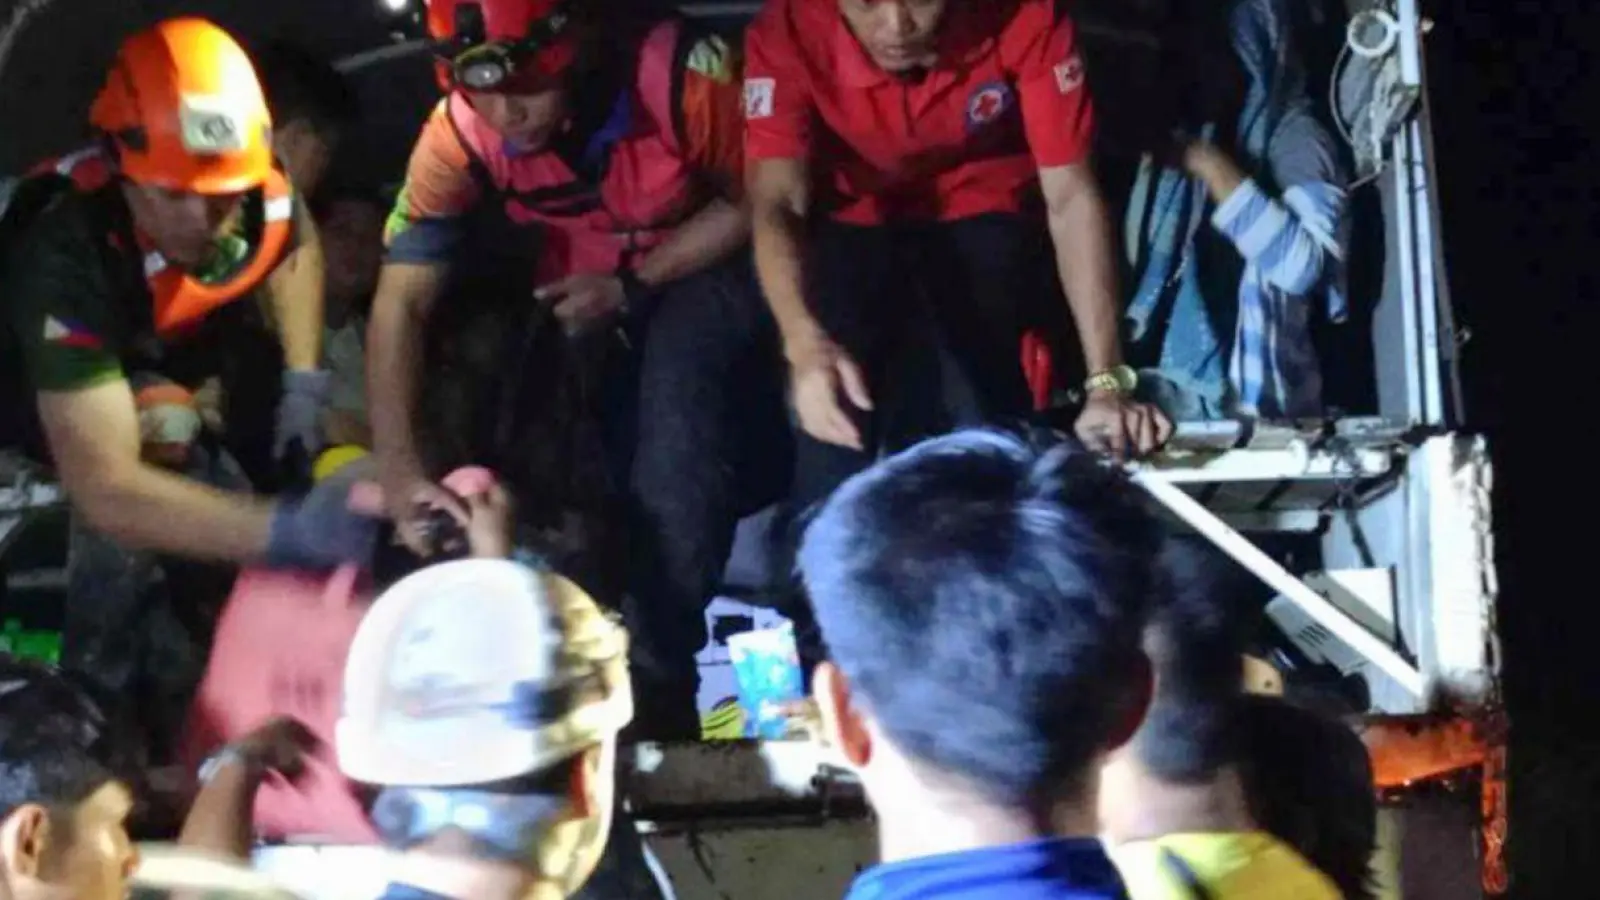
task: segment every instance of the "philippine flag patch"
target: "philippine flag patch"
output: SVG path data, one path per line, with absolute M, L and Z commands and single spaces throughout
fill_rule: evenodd
M 78 324 L 52 316 L 47 316 L 44 323 L 43 339 L 54 345 L 82 349 L 97 350 L 102 348 L 103 344 L 100 338 Z

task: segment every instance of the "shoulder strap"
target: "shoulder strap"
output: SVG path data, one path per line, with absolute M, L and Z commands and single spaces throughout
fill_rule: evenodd
M 462 102 L 453 91 L 440 103 L 440 109 L 453 134 L 467 157 L 470 172 L 483 194 L 490 197 L 500 191 L 474 142 L 467 137 L 457 119 L 455 110 L 457 102 Z
M 523 204 L 552 216 L 579 216 L 591 211 L 599 206 L 599 198 L 594 186 L 579 180 L 525 190 L 497 183 L 479 147 L 457 117 L 457 105 L 466 103 L 453 94 L 444 103 L 443 112 L 453 134 L 467 156 L 470 173 L 486 197 L 515 197 Z
M 674 148 L 680 143 L 681 127 L 681 104 L 674 101 L 681 93 L 685 58 L 694 41 L 683 39 L 685 30 L 680 20 L 673 16 L 654 26 L 647 34 L 640 48 L 637 76 L 637 93 L 645 111 Z

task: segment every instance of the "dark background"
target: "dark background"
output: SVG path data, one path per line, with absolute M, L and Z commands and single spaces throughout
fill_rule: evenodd
M 1428 44 L 1449 273 L 1463 321 L 1473 334 L 1465 349 L 1467 397 L 1472 426 L 1490 434 L 1497 470 L 1496 508 L 1501 594 L 1498 617 L 1506 655 L 1506 689 L 1513 723 L 1511 753 L 1511 855 L 1516 898 L 1591 897 L 1600 893 L 1594 879 L 1600 848 L 1600 734 L 1596 714 L 1600 669 L 1594 614 L 1596 539 L 1593 479 L 1586 472 L 1588 436 L 1594 432 L 1596 262 L 1600 260 L 1600 207 L 1595 175 L 1597 7 L 1593 3 L 1543 4 L 1477 1 L 1432 6 L 1438 24 Z
M 1435 25 L 1427 44 L 1449 277 L 1463 326 L 1472 334 L 1463 351 L 1470 428 L 1489 433 L 1497 467 L 1498 548 L 1502 591 L 1499 618 L 1506 656 L 1506 690 L 1512 718 L 1511 855 L 1516 899 L 1600 896 L 1594 875 L 1600 863 L 1600 690 L 1600 631 L 1595 630 L 1597 531 L 1591 490 L 1600 340 L 1595 324 L 1600 206 L 1592 171 L 1597 166 L 1593 122 L 1600 107 L 1595 86 L 1596 4 L 1474 0 L 1426 4 Z M 35 13 L 0 74 L 0 173 L 73 146 L 83 136 L 80 123 L 118 39 L 137 25 L 174 12 L 201 10 L 252 41 L 285 35 L 333 57 L 383 44 L 389 25 L 372 0 L 164 2 L 160 0 L 54 0 Z M 429 90 L 426 65 L 415 62 L 380 67 L 356 82 L 375 126 L 351 155 L 397 171 Z M 0 0 L 0 28 L 21 9 L 39 7 L 37 0 Z

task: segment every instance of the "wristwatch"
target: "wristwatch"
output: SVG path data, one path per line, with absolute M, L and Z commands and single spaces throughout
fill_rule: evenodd
M 232 763 L 236 763 L 248 769 L 253 766 L 252 758 L 244 751 L 235 745 L 227 745 L 211 755 L 204 760 L 198 770 L 197 777 L 199 784 L 203 786 L 209 783 L 224 766 Z
M 1111 392 L 1124 395 L 1131 394 L 1138 385 L 1138 372 L 1126 365 L 1120 365 L 1091 375 L 1084 381 L 1083 386 L 1086 392 Z

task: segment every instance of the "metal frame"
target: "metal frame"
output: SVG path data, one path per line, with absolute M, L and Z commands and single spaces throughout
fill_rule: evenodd
M 1381 640 L 1300 579 L 1296 577 L 1231 526 L 1165 478 L 1149 470 L 1136 470 L 1133 475 L 1135 481 L 1170 511 L 1299 608 L 1305 613 L 1419 699 L 1425 695 L 1426 680 L 1422 672 L 1398 653 L 1393 647 Z
M 1421 98 L 1420 111 L 1409 120 L 1390 143 L 1393 160 L 1393 209 L 1397 235 L 1396 248 L 1405 345 L 1407 418 L 1414 423 L 1443 428 L 1458 424 L 1460 416 L 1458 381 L 1452 355 L 1451 372 L 1445 373 L 1441 349 L 1441 323 L 1454 320 L 1441 306 L 1442 258 L 1438 237 L 1438 206 L 1433 185 L 1434 168 L 1426 123 L 1426 87 L 1424 81 L 1422 36 L 1425 28 L 1416 0 L 1396 0 L 1396 17 L 1399 28 L 1397 47 L 1402 83 L 1417 90 Z

